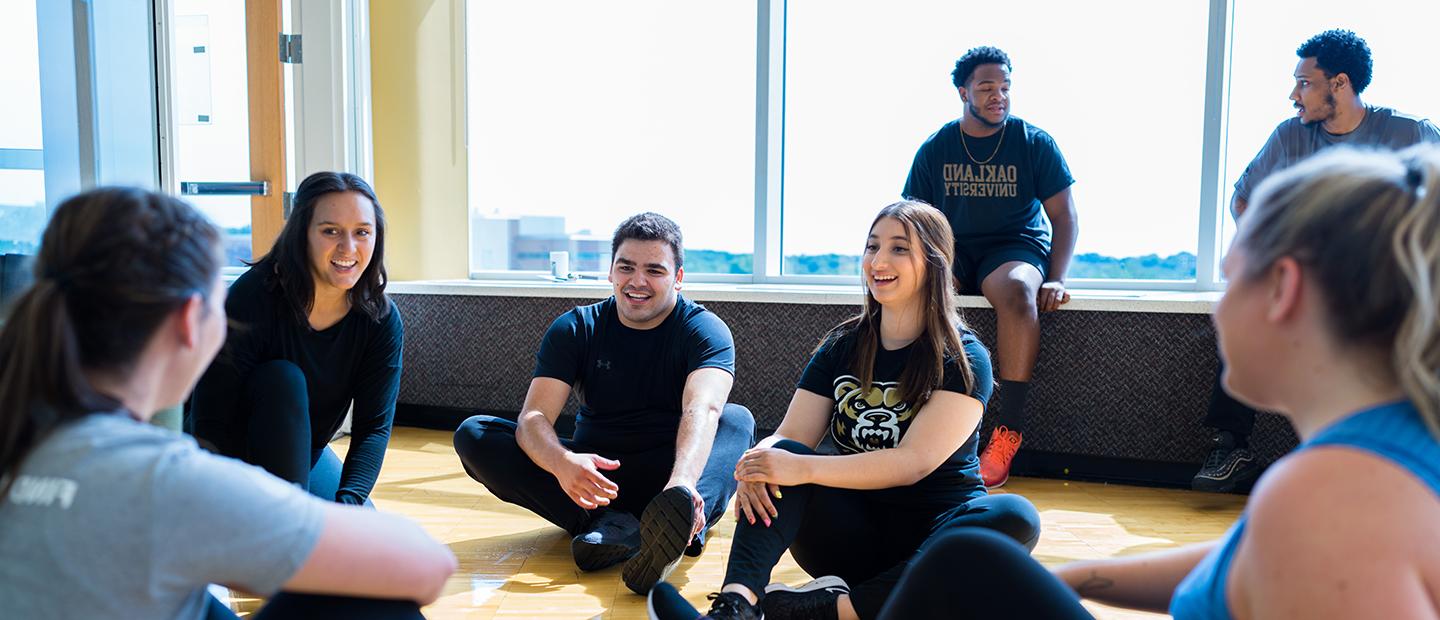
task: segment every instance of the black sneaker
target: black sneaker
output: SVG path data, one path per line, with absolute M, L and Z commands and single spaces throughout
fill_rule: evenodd
M 572 555 L 578 567 L 583 571 L 591 571 L 600 570 L 623 562 L 632 557 L 638 552 L 640 545 L 640 523 L 634 516 L 623 511 L 604 509 L 595 513 L 587 527 L 586 531 L 574 537 L 571 544 Z
M 1220 431 L 1212 440 L 1215 446 L 1207 458 L 1201 469 L 1192 480 L 1192 489 L 1199 491 L 1228 493 L 1243 489 L 1257 478 L 1261 470 L 1253 453 L 1246 447 L 1237 447 L 1234 435 L 1227 431 Z
M 629 589 L 638 594 L 647 594 L 657 583 L 666 579 L 678 564 L 691 540 L 694 523 L 694 505 L 689 491 L 683 487 L 671 487 L 663 491 L 651 500 L 641 516 L 640 541 L 639 552 L 624 565 L 623 579 Z
M 838 600 L 841 595 L 848 595 L 850 591 L 849 587 L 841 578 L 834 576 L 823 576 L 797 588 L 792 588 L 780 583 L 771 584 L 765 588 L 765 594 L 761 601 L 761 606 L 765 614 L 773 620 L 838 620 Z
M 711 608 L 703 618 L 715 620 L 763 620 L 764 616 L 760 605 L 753 605 L 741 594 L 730 592 L 721 592 L 707 595 L 712 602 Z

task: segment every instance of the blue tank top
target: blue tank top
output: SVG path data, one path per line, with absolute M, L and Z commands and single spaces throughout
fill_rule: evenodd
M 1300 447 L 1298 451 L 1326 445 L 1341 445 L 1365 450 L 1391 461 L 1419 478 L 1440 496 L 1440 445 L 1430 433 L 1414 406 L 1406 400 L 1360 411 L 1326 428 Z M 1246 525 L 1246 518 L 1244 514 L 1228 532 L 1221 544 L 1205 557 L 1178 586 L 1172 598 L 1169 611 L 1176 620 L 1227 620 L 1231 618 L 1226 599 L 1226 583 L 1230 566 Z

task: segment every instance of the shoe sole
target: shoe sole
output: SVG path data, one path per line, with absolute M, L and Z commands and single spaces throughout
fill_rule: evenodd
M 794 588 L 782 583 L 773 583 L 766 586 L 764 590 L 766 594 L 779 591 L 794 592 L 798 593 L 803 592 L 807 592 L 832 588 L 839 588 L 849 593 L 849 586 L 843 579 L 837 576 L 822 576 L 811 581 L 799 587 Z
M 573 558 L 578 568 L 583 571 L 596 571 L 616 565 L 626 561 L 635 553 L 634 549 L 625 545 L 615 544 L 592 544 L 572 541 L 571 546 Z
M 1234 493 L 1253 485 L 1258 478 L 1258 472 L 1239 475 L 1232 475 L 1230 479 L 1222 480 L 1210 478 L 1203 478 L 1198 476 L 1192 479 L 1191 486 L 1193 491 L 1217 493 Z
M 678 564 L 690 542 L 690 534 L 694 525 L 694 507 L 688 491 L 679 487 L 673 487 L 663 491 L 652 500 L 641 515 L 641 543 L 639 552 L 624 565 L 623 576 L 625 584 L 633 592 L 644 595 L 657 583 L 667 578 Z

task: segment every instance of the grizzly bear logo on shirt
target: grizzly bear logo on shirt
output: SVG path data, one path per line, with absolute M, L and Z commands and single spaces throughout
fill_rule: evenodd
M 858 378 L 844 374 L 834 380 L 835 411 L 830 430 L 832 437 L 844 452 L 855 453 L 872 451 L 897 447 L 905 430 L 913 419 L 914 411 L 910 404 L 902 400 L 898 382 L 872 382 L 868 390 L 862 390 Z

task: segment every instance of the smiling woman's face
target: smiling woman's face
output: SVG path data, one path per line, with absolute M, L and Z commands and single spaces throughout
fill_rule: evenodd
M 346 291 L 354 287 L 368 266 L 374 249 L 376 229 L 374 205 L 360 192 L 346 191 L 325 194 L 317 200 L 308 233 L 308 242 L 312 271 L 317 289 L 326 286 Z

